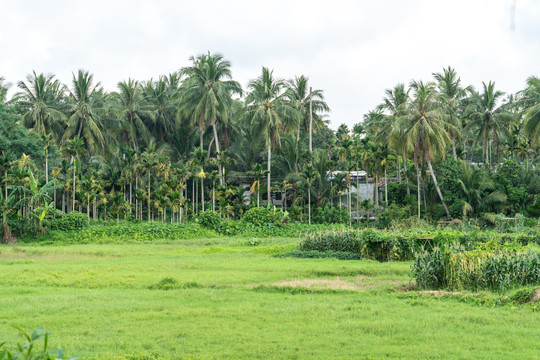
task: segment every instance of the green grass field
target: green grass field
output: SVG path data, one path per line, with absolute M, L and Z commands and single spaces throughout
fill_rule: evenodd
M 42 324 L 50 334 L 52 347 L 61 347 L 70 355 L 80 355 L 82 359 L 152 359 L 163 358 L 212 359 L 377 359 L 381 358 L 470 359 L 540 359 L 540 314 L 525 306 L 482 306 L 456 299 L 417 295 L 417 291 L 400 291 L 409 281 L 410 262 L 379 263 L 372 261 L 347 261 L 331 259 L 301 259 L 274 255 L 293 249 L 296 240 L 289 238 L 260 239 L 258 246 L 249 246 L 252 239 L 227 238 L 144 244 L 44 246 L 32 245 L 0 246 L 0 342 L 16 343 L 24 340 L 10 324 L 30 331 Z M 164 277 L 176 280 L 176 288 L 164 291 L 157 286 Z

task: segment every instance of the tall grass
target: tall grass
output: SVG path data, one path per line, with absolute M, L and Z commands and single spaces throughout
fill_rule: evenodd
M 493 243 L 495 244 L 516 243 L 520 245 L 535 244 L 540 244 L 540 236 L 539 232 L 531 233 L 504 234 L 502 233 L 477 231 L 473 232 L 447 231 L 440 231 L 428 232 L 422 229 L 417 229 L 406 232 L 390 232 L 381 230 L 341 228 L 329 230 L 308 232 L 302 235 L 301 240 L 298 245 L 298 250 L 305 252 L 344 252 L 356 254 L 363 258 L 373 259 L 381 261 L 394 260 L 413 260 L 417 254 L 426 250 L 431 251 L 439 247 L 445 247 L 454 244 L 458 244 L 466 250 L 472 250 L 479 244 Z
M 427 252 L 418 255 L 412 267 L 412 274 L 420 288 L 433 289 L 447 288 L 454 290 L 470 289 L 475 290 L 483 289 L 496 290 L 503 290 L 518 286 L 523 286 L 540 284 L 540 254 L 530 250 L 526 252 L 504 250 L 499 248 L 494 250 L 478 249 L 466 252 L 462 246 L 452 246 L 445 248 L 438 248 L 431 252 Z

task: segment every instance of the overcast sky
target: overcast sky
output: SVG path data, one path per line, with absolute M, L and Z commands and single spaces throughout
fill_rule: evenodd
M 48 1 L 0 0 L 0 74 L 12 84 L 11 95 L 17 81 L 22 80 L 33 70 L 55 74 L 64 83 L 70 83 L 73 71 L 82 68 L 91 71 L 107 90 L 114 90 L 118 81 L 130 78 L 144 80 L 175 71 L 189 64 L 189 57 L 204 52 L 219 52 L 232 62 L 233 77 L 245 87 L 247 82 L 260 74 L 262 65 L 274 69 L 275 76 L 289 78 L 303 74 L 308 76 L 313 87 L 323 89 L 332 110 L 329 117 L 333 129 L 344 123 L 351 126 L 361 120 L 364 114 L 381 102 L 385 90 L 400 82 L 408 83 L 412 79 L 430 80 L 432 74 L 449 65 L 457 70 L 464 83 L 480 87 L 482 81 L 494 80 L 499 90 L 514 92 L 524 87 L 526 77 L 533 75 L 540 76 L 540 0 L 465 0 L 443 1 L 430 0 L 360 1 L 293 1 L 145 1 L 141 0 L 119 1 Z

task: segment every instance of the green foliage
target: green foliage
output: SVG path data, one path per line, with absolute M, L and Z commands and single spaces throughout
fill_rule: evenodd
M 191 281 L 192 282 L 179 283 L 176 279 L 169 277 L 164 277 L 156 284 L 149 287 L 149 289 L 154 290 L 173 290 L 182 289 L 201 288 L 203 287 L 200 283 Z
M 475 250 L 467 251 L 462 247 L 453 245 L 436 249 L 431 252 L 426 252 L 417 256 L 412 268 L 412 274 L 416 281 L 418 286 L 422 288 L 432 288 L 436 289 L 447 288 L 458 290 L 465 289 L 486 289 L 495 290 L 506 289 L 517 286 L 523 286 L 540 284 L 540 253 L 531 251 L 526 252 L 514 250 L 516 246 L 503 246 L 491 243 L 484 245 L 480 244 Z
M 347 208 L 340 206 L 336 206 L 328 204 L 323 208 L 318 208 L 315 212 L 312 217 L 312 222 L 319 224 L 349 224 L 350 218 Z
M 49 360 L 70 359 L 74 360 L 79 357 L 68 358 L 64 353 L 62 349 L 58 349 L 51 351 L 48 350 L 48 342 L 49 334 L 44 332 L 44 327 L 39 327 L 29 334 L 20 329 L 16 328 L 23 335 L 27 342 L 24 344 L 17 344 L 14 350 L 9 349 L 5 344 L 0 343 L 0 360 L 13 360 L 17 359 L 24 360 L 22 359 L 31 360 Z M 38 350 L 38 344 L 42 338 L 43 340 L 43 345 L 42 350 Z
M 80 243 L 127 243 L 186 239 L 209 238 L 216 238 L 218 234 L 228 236 L 265 237 L 295 237 L 310 231 L 325 230 L 336 228 L 336 226 L 319 224 L 310 226 L 304 223 L 294 222 L 289 224 L 273 223 L 268 223 L 258 226 L 240 221 L 221 221 L 215 231 L 196 222 L 177 224 L 135 221 L 125 222 L 103 222 L 92 223 L 86 228 L 75 230 L 54 230 L 37 238 L 33 236 L 27 236 L 21 239 L 22 242 L 37 242 L 45 244 L 52 243 L 63 243 L 67 244 Z M 212 218 L 213 214 L 207 217 Z
M 324 252 L 345 252 L 355 254 L 359 254 L 360 258 L 374 259 L 379 261 L 396 260 L 406 260 L 415 259 L 415 255 L 425 249 L 436 252 L 438 247 L 442 247 L 454 244 L 460 244 L 465 250 L 471 250 L 480 244 L 487 243 L 501 244 L 512 243 L 517 245 L 540 244 L 540 234 L 537 230 L 530 233 L 504 233 L 476 231 L 472 232 L 465 232 L 448 230 L 442 231 L 427 231 L 419 229 L 406 232 L 392 232 L 369 229 L 361 230 L 344 228 L 340 229 L 306 232 L 298 245 L 298 251 L 309 252 L 313 251 Z
M 242 222 L 250 224 L 257 226 L 267 226 L 271 224 L 277 224 L 276 219 L 272 211 L 266 208 L 262 207 L 255 207 L 248 210 L 243 216 L 241 220 Z
M 219 214 L 210 210 L 205 210 L 207 211 L 202 212 L 195 217 L 194 221 L 199 224 L 208 229 L 213 230 L 219 232 L 224 227 L 225 223 Z
M 361 259 L 361 254 L 352 252 L 342 251 L 318 251 L 316 250 L 310 251 L 294 250 L 286 254 L 288 256 L 300 258 L 334 258 L 342 260 L 357 260 Z
M 50 222 L 50 226 L 54 229 L 66 231 L 75 230 L 80 230 L 86 228 L 89 220 L 87 215 L 76 211 L 74 211 L 64 215 L 58 219 L 54 220 Z
M 385 228 L 390 226 L 394 223 L 403 221 L 411 216 L 413 212 L 410 206 L 408 205 L 405 206 L 396 204 L 397 203 L 392 203 L 384 209 L 379 216 L 378 227 L 383 227 Z
M 343 289 L 335 289 L 327 288 L 329 289 L 311 288 L 306 287 L 286 286 L 277 286 L 259 285 L 253 289 L 254 291 L 263 292 L 278 293 L 282 293 L 294 295 L 311 294 L 335 294 L 339 295 L 346 294 L 353 294 L 357 293 L 356 291 Z
M 531 301 L 535 294 L 535 289 L 533 288 L 522 288 L 524 289 L 519 289 L 515 291 L 508 296 L 509 300 L 517 304 L 523 304 Z
M 52 231 L 47 234 L 37 239 L 28 237 L 22 240 L 28 242 L 55 243 L 110 243 L 143 242 L 161 240 L 165 240 L 188 239 L 206 237 L 215 237 L 216 233 L 203 227 L 196 223 L 178 224 L 166 224 L 154 222 L 123 222 L 117 223 L 115 222 L 105 223 L 93 224 L 84 229 L 80 230 L 61 231 L 61 230 Z
M 387 184 L 388 190 L 388 200 L 389 204 L 403 205 L 407 204 L 407 186 L 405 180 L 400 182 L 390 182 Z
M 24 154 L 28 155 L 33 159 L 38 160 L 43 159 L 44 155 L 41 137 L 37 133 L 27 131 L 19 122 L 21 116 L 18 116 L 14 107 L 9 107 L 4 104 L 0 103 L 0 150 L 9 149 L 11 156 L 11 161 L 20 158 Z

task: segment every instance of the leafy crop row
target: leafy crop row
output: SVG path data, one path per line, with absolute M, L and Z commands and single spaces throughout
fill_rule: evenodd
M 449 231 L 425 232 L 421 230 L 398 233 L 370 229 L 360 230 L 343 228 L 326 231 L 312 231 L 305 234 L 298 246 L 298 250 L 306 252 L 314 251 L 323 252 L 347 252 L 359 255 L 363 258 L 375 259 L 380 261 L 395 260 L 409 260 L 414 259 L 416 254 L 426 249 L 431 250 L 436 248 L 453 244 L 458 244 L 467 250 L 473 249 L 477 244 L 490 242 L 499 244 L 510 243 L 517 243 L 521 245 L 532 243 L 540 244 L 540 236 L 539 232 L 527 233 L 507 234 L 492 232 L 469 232 Z

